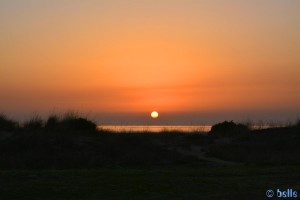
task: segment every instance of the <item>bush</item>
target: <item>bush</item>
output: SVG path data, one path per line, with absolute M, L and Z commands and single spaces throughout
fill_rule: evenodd
M 42 129 L 43 127 L 43 121 L 39 116 L 35 116 L 33 117 L 28 121 L 23 124 L 24 129 L 29 130 L 35 130 Z
M 89 120 L 78 116 L 74 114 L 67 114 L 61 121 L 59 127 L 64 130 L 75 131 L 96 131 L 97 127 L 97 125 L 93 122 Z
M 298 120 L 296 124 L 296 128 L 299 129 L 300 129 L 300 120 Z
M 59 118 L 57 116 L 53 115 L 51 117 L 50 115 L 45 125 L 45 128 L 48 130 L 55 130 L 59 128 Z
M 249 132 L 249 128 L 245 125 L 241 124 L 237 124 L 232 121 L 228 122 L 229 121 L 225 121 L 221 123 L 219 123 L 217 124 L 212 126 L 210 133 L 213 135 L 220 136 L 232 136 L 239 135 L 244 133 L 248 133 Z
M 0 131 L 13 131 L 17 129 L 18 125 L 18 123 L 12 120 L 7 119 L 7 117 L 3 115 L 0 115 Z

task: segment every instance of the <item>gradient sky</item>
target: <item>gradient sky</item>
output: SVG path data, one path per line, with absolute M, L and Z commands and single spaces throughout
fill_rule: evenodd
M 246 119 L 259 120 L 294 120 L 300 115 L 300 0 L 226 0 L 198 0 L 79 0 L 0 0 L 0 111 L 17 118 L 35 113 L 46 114 L 68 110 L 74 110 L 92 115 L 100 124 L 184 124 L 211 123 L 222 120 L 242 120 Z M 149 117 L 152 110 L 157 110 L 161 116 L 154 121 Z

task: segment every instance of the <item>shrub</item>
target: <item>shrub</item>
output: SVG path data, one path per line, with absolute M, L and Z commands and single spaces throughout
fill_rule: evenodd
M 25 128 L 23 129 L 30 130 L 35 130 L 43 128 L 43 121 L 39 116 L 36 116 L 32 117 L 29 121 L 25 122 L 23 126 Z
M 0 131 L 13 131 L 17 129 L 18 125 L 18 123 L 12 120 L 7 119 L 7 117 L 3 115 L 0 115 Z
M 68 114 L 61 120 L 60 124 L 60 128 L 64 130 L 77 131 L 96 131 L 97 127 L 97 125 L 93 122 L 89 120 L 78 116 L 74 114 Z
M 300 128 L 300 120 L 298 120 L 296 124 L 296 126 L 299 130 Z
M 210 133 L 213 135 L 222 136 L 233 136 L 238 135 L 242 133 L 247 133 L 249 132 L 249 128 L 245 125 L 241 124 L 237 124 L 232 121 L 228 122 L 229 121 L 225 121 L 221 123 L 219 123 L 217 124 L 212 126 Z
M 51 115 L 53 116 L 49 116 L 47 121 L 45 125 L 45 128 L 48 130 L 55 130 L 59 128 L 59 118 L 55 115 Z

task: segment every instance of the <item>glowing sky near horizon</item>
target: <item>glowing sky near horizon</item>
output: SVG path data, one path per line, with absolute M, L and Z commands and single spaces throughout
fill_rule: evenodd
M 122 121 L 132 115 L 144 113 L 148 116 L 151 111 L 156 110 L 161 113 L 170 116 L 180 113 L 216 113 L 229 113 L 237 112 L 244 113 L 251 112 L 255 117 L 255 112 L 286 113 L 292 117 L 300 114 L 300 0 L 254 0 L 250 1 L 236 0 L 223 1 L 169 0 L 89 0 L 85 1 L 75 0 L 48 0 L 44 1 L 32 0 L 1 0 L 0 8 L 0 112 L 7 112 L 15 115 L 36 112 L 48 112 L 72 109 L 90 113 L 98 113 L 109 116 L 123 116 Z M 176 122 L 181 123 L 179 117 Z

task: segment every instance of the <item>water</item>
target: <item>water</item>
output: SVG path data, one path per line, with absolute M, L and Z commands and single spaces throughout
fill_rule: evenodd
M 98 126 L 98 129 L 106 130 L 116 132 L 153 132 L 172 131 L 189 132 L 193 132 L 206 133 L 210 131 L 212 126 L 211 125 L 193 126 L 153 126 L 149 125 L 149 126 L 144 125 L 132 126 L 120 126 L 108 125 L 104 125 L 102 126 Z M 281 127 L 279 126 L 262 126 L 254 125 L 249 128 L 253 129 L 263 129 L 275 127 Z
M 212 127 L 207 125 L 205 126 L 147 126 L 143 125 L 137 126 L 109 126 L 105 125 L 107 126 L 98 126 L 98 129 L 109 130 L 109 131 L 118 132 L 152 132 L 171 131 L 190 132 L 209 132 L 211 128 Z

